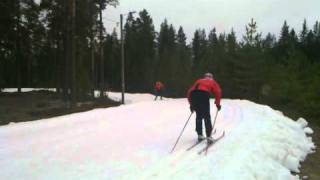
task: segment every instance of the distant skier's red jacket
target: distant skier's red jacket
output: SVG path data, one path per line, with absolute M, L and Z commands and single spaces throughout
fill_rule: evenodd
M 187 97 L 190 104 L 191 104 L 191 92 L 195 90 L 199 90 L 204 91 L 208 93 L 208 95 L 215 95 L 215 103 L 216 105 L 220 105 L 220 102 L 222 94 L 221 89 L 218 83 L 214 80 L 210 78 L 205 78 L 197 80 L 194 84 L 188 91 Z
M 164 86 L 161 82 L 156 82 L 155 89 L 158 91 L 163 90 Z

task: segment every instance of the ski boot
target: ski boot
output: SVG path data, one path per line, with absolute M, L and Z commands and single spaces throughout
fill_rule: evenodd
M 198 142 L 200 142 L 204 140 L 206 138 L 204 136 L 200 135 L 198 135 Z
M 210 136 L 211 137 L 207 137 L 207 144 L 212 144 L 214 141 L 212 137 Z

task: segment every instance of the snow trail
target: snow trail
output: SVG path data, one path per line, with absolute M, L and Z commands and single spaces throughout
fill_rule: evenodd
M 298 176 L 291 175 L 290 171 L 299 172 L 299 162 L 304 160 L 307 154 L 312 152 L 315 147 L 310 137 L 307 137 L 306 132 L 312 133 L 305 120 L 294 121 L 267 106 L 257 104 L 244 100 L 230 100 L 224 99 L 216 122 L 217 136 L 225 130 L 226 134 L 223 139 L 210 148 L 207 157 L 196 153 L 205 144 L 202 144 L 190 151 L 185 150 L 196 140 L 195 125 L 195 115 L 193 115 L 173 154 L 169 153 L 190 113 L 188 104 L 186 99 L 167 99 L 163 101 L 153 101 L 153 96 L 145 94 L 129 94 L 126 101 L 132 104 L 104 109 L 100 109 L 38 121 L 13 124 L 0 127 L 0 164 L 1 168 L 0 177 L 7 179 L 219 179 L 267 179 L 298 179 Z M 211 104 L 211 117 L 215 116 L 215 108 L 212 99 Z M 108 93 L 112 97 L 118 100 L 121 95 L 117 93 Z

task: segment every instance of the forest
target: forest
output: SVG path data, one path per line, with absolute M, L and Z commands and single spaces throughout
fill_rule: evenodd
M 233 29 L 228 32 L 218 33 L 214 26 L 208 33 L 200 27 L 194 33 L 191 42 L 188 42 L 183 27 L 171 24 L 169 19 L 164 19 L 160 27 L 155 27 L 151 16 L 147 10 L 143 9 L 135 14 L 129 13 L 126 17 L 124 25 L 124 51 L 126 92 L 153 93 L 155 81 L 161 80 L 166 86 L 165 97 L 185 97 L 188 89 L 195 80 L 207 72 L 213 73 L 215 80 L 221 85 L 223 92 L 223 98 L 246 99 L 275 107 L 284 107 L 295 110 L 307 118 L 319 118 L 320 110 L 320 21 L 307 24 L 307 17 L 301 24 L 301 29 L 294 29 L 284 20 L 281 30 L 277 35 L 259 31 L 259 23 L 252 19 L 245 25 L 246 33 L 237 35 Z M 83 1 L 67 0 L 42 0 L 39 4 L 32 0 L 2 0 L 0 4 L 0 89 L 9 88 L 18 88 L 19 92 L 23 87 L 57 88 L 57 92 L 65 101 L 76 102 L 84 98 L 93 98 L 93 90 L 108 91 L 121 91 L 121 39 L 117 31 L 107 32 L 103 21 L 102 12 L 109 6 L 117 6 L 119 2 L 115 0 L 87 0 Z

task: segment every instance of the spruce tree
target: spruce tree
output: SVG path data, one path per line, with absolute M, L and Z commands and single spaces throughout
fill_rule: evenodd
M 142 10 L 139 14 L 139 16 L 136 20 L 130 13 L 125 26 L 125 55 L 126 67 L 127 87 L 129 91 L 133 92 L 145 92 L 150 91 L 151 87 L 152 80 L 153 74 L 152 68 L 154 64 L 155 52 L 155 32 L 154 28 L 153 21 L 149 14 L 146 10 Z
M 205 30 L 203 29 L 199 29 L 195 31 L 194 36 L 192 43 L 193 55 L 193 70 L 195 77 L 197 77 L 201 76 L 204 72 L 209 70 L 203 69 L 205 63 L 206 65 L 208 60 L 207 58 L 206 60 L 206 56 L 208 48 L 208 42 L 206 36 Z
M 177 38 L 177 61 L 174 68 L 175 72 L 174 77 L 175 75 L 176 79 L 174 83 L 174 87 L 176 91 L 176 96 L 183 95 L 185 95 L 186 91 L 192 82 L 191 65 L 191 53 L 190 49 L 187 45 L 186 40 L 187 40 L 186 36 L 182 27 L 180 26 L 178 31 Z
M 300 33 L 300 40 L 299 38 L 300 42 L 300 43 L 305 44 L 307 40 L 308 30 L 309 32 L 307 25 L 306 19 L 304 19 L 302 27 L 302 31 Z
M 137 88 L 142 90 L 144 92 L 149 92 L 152 86 L 153 72 L 152 68 L 151 68 L 154 63 L 155 49 L 155 32 L 152 18 L 150 16 L 147 10 L 143 9 L 139 14 L 139 18 L 137 20 L 137 35 L 138 41 L 141 45 L 138 46 L 138 55 L 136 58 L 137 71 L 135 73 L 138 75 L 135 83 L 137 83 Z
M 175 90 L 174 86 L 176 85 L 175 83 L 177 80 L 176 72 L 176 68 L 178 65 L 177 48 L 176 33 L 175 29 L 172 24 L 169 25 L 165 19 L 164 22 L 161 24 L 160 31 L 158 39 L 159 54 L 158 65 L 158 80 L 160 80 L 167 84 L 167 93 L 175 94 Z M 168 87 L 172 87 L 169 91 Z
M 239 60 L 235 62 L 234 82 L 235 82 L 239 95 L 246 98 L 259 99 L 259 94 L 261 83 L 261 71 L 258 67 L 262 67 L 262 61 L 261 54 L 262 56 L 261 43 L 261 33 L 258 33 L 257 28 L 257 24 L 252 18 L 250 22 L 246 27 L 246 33 L 243 38 L 244 39 L 243 46 L 240 52 L 240 56 Z

